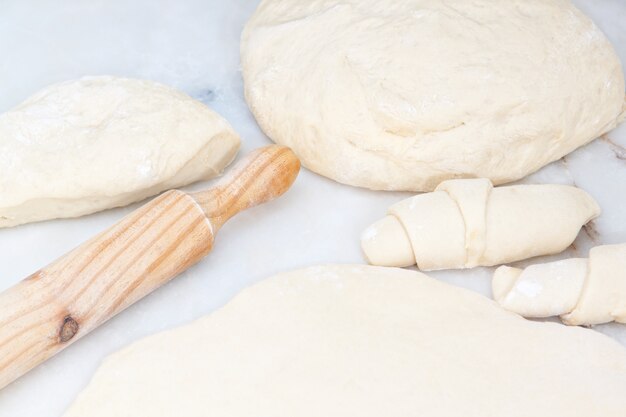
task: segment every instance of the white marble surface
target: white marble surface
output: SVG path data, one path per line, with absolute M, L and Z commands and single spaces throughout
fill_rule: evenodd
M 238 51 L 239 32 L 258 2 L 241 0 L 130 1 L 124 0 L 57 0 L 0 0 L 0 111 L 8 110 L 32 93 L 50 83 L 86 75 L 110 74 L 147 78 L 173 85 L 206 102 L 229 120 L 244 138 L 242 153 L 269 143 L 256 125 L 243 100 Z M 217 309 L 244 287 L 279 271 L 320 263 L 363 263 L 357 239 L 362 229 L 383 214 L 387 206 L 408 194 L 369 191 L 343 186 L 304 170 L 291 191 L 279 201 L 246 212 L 230 222 L 219 234 L 214 250 L 204 261 L 18 381 L 0 392 L 0 416 L 22 417 L 59 416 L 86 383 L 104 356 L 139 338 L 187 322 Z M 524 180 L 528 182 L 574 183 L 590 192 L 603 207 L 603 215 L 578 240 L 568 254 L 585 255 L 592 244 L 626 242 L 626 125 Z M 77 219 L 40 223 L 0 231 L 0 290 L 8 287 L 130 212 L 135 206 Z M 579 0 L 574 2 L 591 15 L 617 47 L 622 62 L 626 62 L 626 3 L 622 0 Z M 431 274 L 437 278 L 489 295 L 490 268 L 480 268 L 470 271 L 450 271 Z M 595 328 L 626 344 L 626 325 L 604 325 Z

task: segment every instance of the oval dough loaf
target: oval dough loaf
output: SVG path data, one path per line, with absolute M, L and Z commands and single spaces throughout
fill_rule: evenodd
M 292 147 L 307 168 L 343 183 L 375 189 L 430 191 L 443 180 L 462 177 L 485 177 L 498 184 L 518 179 L 559 158 L 616 126 L 624 107 L 624 79 L 619 59 L 601 31 L 567 0 L 409 0 L 263 0 L 242 34 L 241 54 L 246 98 L 260 126 L 273 141 Z
M 493 188 L 488 179 L 462 179 L 444 181 L 431 193 L 420 194 L 395 204 L 389 208 L 388 215 L 365 230 L 361 239 L 363 251 L 371 264 L 382 266 L 408 266 L 416 264 L 422 270 L 469 268 L 477 266 L 490 266 L 563 251 L 573 242 L 582 226 L 600 214 L 600 208 L 591 196 L 579 188 L 561 185 L 519 185 Z
M 562 417 L 623 417 L 626 410 L 626 349 L 607 337 L 588 329 L 528 321 L 503 309 L 483 296 L 433 280 L 418 272 L 367 266 L 326 266 L 286 273 L 265 281 L 241 293 L 223 309 L 191 325 L 149 337 L 109 357 L 64 417 L 152 416 L 219 417 L 317 417 L 324 416 L 399 417 L 416 416 L 443 417 L 520 417 L 539 416 Z
M 108 208 L 126 205 L 166 190 L 218 175 L 234 158 L 239 147 L 239 138 L 226 121 L 203 104 L 180 92 L 155 82 L 102 76 L 85 78 L 53 85 L 34 95 L 11 111 L 0 115 L 0 228 L 47 219 L 81 216 Z
M 492 283 L 494 298 L 504 308 L 527 317 L 541 317 L 560 316 L 564 323 L 572 325 L 593 325 L 614 321 L 626 324 L 626 244 L 599 246 L 591 249 L 588 259 L 575 258 L 541 264 L 532 265 L 522 270 L 505 266 L 499 268 L 495 271 Z

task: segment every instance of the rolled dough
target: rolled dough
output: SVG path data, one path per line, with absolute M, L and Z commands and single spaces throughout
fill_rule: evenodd
M 600 214 L 600 208 L 593 198 L 583 190 L 572 186 L 543 184 L 493 187 L 490 181 L 485 179 L 457 179 L 442 182 L 432 193 L 420 194 L 396 203 L 389 208 L 387 216 L 368 227 L 362 234 L 361 245 L 369 263 L 374 265 L 402 267 L 416 265 L 422 270 L 433 270 L 497 265 L 538 256 L 562 252 L 574 241 L 581 227 Z
M 243 291 L 223 309 L 190 325 L 149 337 L 109 357 L 64 417 L 154 416 L 303 417 L 335 416 L 524 417 L 535 416 L 568 417 L 623 417 L 626 413 L 626 350 L 611 339 L 592 330 L 528 321 L 499 307 L 496 303 L 480 295 L 430 279 L 421 273 L 391 268 L 360 266 L 322 266 L 281 274 Z
M 226 121 L 203 104 L 169 87 L 150 81 L 101 76 L 60 83 L 44 89 L 10 111 L 0 115 L 0 228 L 47 219 L 81 216 L 108 208 L 126 205 L 166 190 L 216 176 L 233 160 L 239 147 L 239 138 Z
M 309 0 L 263 0 L 242 34 L 241 54 L 246 98 L 261 128 L 274 141 L 292 147 L 307 168 L 343 183 L 375 189 L 430 191 L 443 180 L 462 177 L 485 177 L 498 184 L 518 179 L 559 158 L 616 126 L 624 105 L 624 80 L 619 59 L 601 31 L 568 0 Z
M 527 317 L 541 317 L 560 316 L 564 323 L 572 325 L 592 325 L 606 323 L 613 321 L 626 324 L 626 244 L 596 246 L 590 250 L 588 259 L 574 258 L 552 262 L 532 265 L 524 269 L 502 266 L 495 271 L 492 286 L 494 298 L 503 308 Z

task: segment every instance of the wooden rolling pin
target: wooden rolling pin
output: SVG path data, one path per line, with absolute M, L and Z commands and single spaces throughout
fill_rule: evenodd
M 289 148 L 275 145 L 255 150 L 209 190 L 189 194 L 178 190 L 168 191 L 127 216 L 118 223 L 24 280 L 0 295 L 0 389 L 85 335 L 124 309 L 162 285 L 203 258 L 212 248 L 216 232 L 230 217 L 247 208 L 272 200 L 286 192 L 298 175 L 300 162 Z

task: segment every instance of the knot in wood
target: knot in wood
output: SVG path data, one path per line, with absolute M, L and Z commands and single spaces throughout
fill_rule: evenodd
M 59 338 L 61 343 L 65 343 L 72 339 L 75 336 L 79 329 L 79 323 L 69 315 L 64 317 L 62 325 L 59 334 Z

